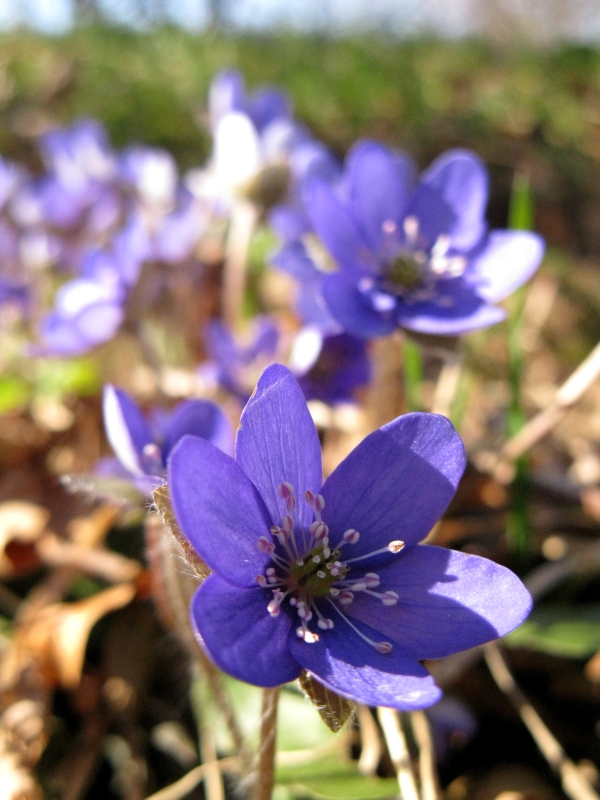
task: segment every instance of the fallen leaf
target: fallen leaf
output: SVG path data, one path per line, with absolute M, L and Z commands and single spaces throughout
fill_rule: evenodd
M 15 566 L 13 560 L 7 555 L 6 550 L 9 544 L 16 541 L 22 544 L 30 544 L 36 541 L 43 534 L 49 519 L 49 512 L 41 507 L 25 501 L 11 501 L 0 504 L 0 577 L 7 577 L 15 573 Z

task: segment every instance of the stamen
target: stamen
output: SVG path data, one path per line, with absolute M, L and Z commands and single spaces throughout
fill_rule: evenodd
M 263 587 L 267 586 L 267 581 L 264 575 L 258 575 L 255 577 L 255 581 L 259 586 Z
M 305 642 L 310 644 L 319 641 L 319 635 L 311 631 L 304 627 L 299 627 L 296 631 L 297 637 L 304 639 Z
M 347 564 L 369 558 L 373 556 L 389 552 L 396 554 L 400 552 L 405 547 L 405 543 L 400 540 L 394 540 L 385 547 L 361 556 L 346 560 L 344 564 Z
M 353 529 L 349 529 L 344 533 L 342 538 L 342 542 L 340 546 L 344 544 L 353 544 L 357 543 L 360 537 L 359 532 Z
M 275 547 L 274 543 L 268 540 L 264 535 L 258 538 L 257 544 L 258 550 L 264 553 L 271 555 L 274 553 Z
M 329 602 L 348 625 L 365 641 L 372 646 L 379 652 L 383 654 L 386 654 L 392 651 L 393 645 L 389 642 L 384 641 L 380 642 L 376 642 L 365 635 L 354 625 L 350 621 L 342 612 L 335 603 L 334 604 L 330 599 Z
M 370 572 L 370 573 L 365 574 L 364 579 L 368 589 L 376 588 L 380 583 L 380 577 L 375 573 Z
M 306 501 L 314 511 L 316 519 L 320 521 L 321 517 L 321 513 L 325 506 L 325 501 L 322 495 L 315 495 L 312 491 L 308 490 L 305 493 L 305 499 Z
M 309 530 L 311 534 L 317 542 L 324 541 L 328 537 L 329 533 L 329 529 L 327 525 L 320 520 L 316 520 L 310 525 Z
M 339 602 L 343 605 L 348 605 L 352 603 L 354 599 L 354 595 L 351 591 L 347 590 L 342 590 L 339 596 Z
M 382 593 L 372 591 L 368 589 L 364 593 L 377 598 L 380 599 L 384 606 L 392 606 L 396 605 L 399 599 L 399 595 L 395 592 L 390 590 Z
M 294 489 L 292 485 L 288 482 L 282 482 L 278 488 L 278 493 L 280 497 L 284 500 L 286 506 L 286 510 L 289 512 L 293 511 L 296 505 L 296 501 Z
M 405 218 L 403 224 L 403 228 L 407 241 L 407 243 L 412 244 L 416 242 L 418 236 L 419 226 L 419 221 L 416 217 L 411 215 Z
M 311 605 L 315 612 L 318 618 L 317 624 L 320 629 L 325 630 L 332 629 L 334 626 L 333 620 L 324 617 L 319 610 L 316 604 L 312 601 Z

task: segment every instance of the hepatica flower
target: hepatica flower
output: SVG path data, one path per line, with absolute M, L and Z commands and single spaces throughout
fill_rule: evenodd
M 314 228 L 340 270 L 324 279 L 322 291 L 331 313 L 347 332 L 369 338 L 388 334 L 397 326 L 428 334 L 456 335 L 499 322 L 506 314 L 496 305 L 534 274 L 544 253 L 541 237 L 526 231 L 486 230 L 485 213 L 488 196 L 488 178 L 486 168 L 476 155 L 466 150 L 451 150 L 434 161 L 416 184 L 413 165 L 406 156 L 391 151 L 376 142 L 366 141 L 355 146 L 347 159 L 343 181 L 338 191 L 321 179 L 312 182 L 306 194 L 307 209 Z
M 197 589 L 190 613 L 201 642 L 219 667 L 240 680 L 268 688 L 296 679 L 304 669 L 339 694 L 369 704 L 406 709 L 426 707 L 442 694 L 419 660 L 446 656 L 505 634 L 522 622 L 530 608 L 530 596 L 514 573 L 486 559 L 420 543 L 452 498 L 464 468 L 465 456 L 461 440 L 446 417 L 420 413 L 403 416 L 368 436 L 323 483 L 319 440 L 300 389 L 288 369 L 276 364 L 265 370 L 243 414 L 237 436 L 235 461 L 204 440 L 185 437 L 170 456 L 169 483 L 174 510 L 183 532 L 214 573 Z
M 200 437 L 210 442 L 216 448 L 228 453 L 232 452 L 232 432 L 228 419 L 216 404 L 203 400 L 191 400 L 182 402 L 169 414 L 156 414 L 153 418 L 147 419 L 133 400 L 123 391 L 108 384 L 103 391 L 103 412 L 106 435 L 120 464 L 142 492 L 149 494 L 164 482 L 168 457 L 175 446 L 183 436 Z M 104 472 L 108 471 L 104 464 Z

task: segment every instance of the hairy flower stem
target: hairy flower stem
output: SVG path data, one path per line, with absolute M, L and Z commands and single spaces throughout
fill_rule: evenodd
M 442 366 L 436 383 L 434 397 L 431 412 L 441 414 L 450 418 L 452 414 L 452 409 L 458 390 L 462 373 L 464 361 L 464 356 L 463 352 L 457 350 L 453 351 L 444 351 Z
M 250 760 L 244 743 L 244 739 L 232 709 L 219 671 L 198 646 L 191 629 L 188 612 L 190 598 L 197 584 L 196 580 L 190 575 L 185 573 L 180 566 L 186 559 L 176 537 L 172 536 L 159 514 L 149 513 L 145 519 L 146 554 L 150 568 L 152 595 L 161 619 L 166 626 L 176 632 L 187 649 L 197 668 L 206 680 L 212 698 L 219 710 L 227 726 L 243 769 L 247 768 Z
M 224 322 L 234 331 L 239 329 L 242 316 L 246 277 L 248 251 L 257 220 L 257 211 L 251 203 L 240 199 L 233 205 L 231 220 L 226 245 L 226 252 L 222 283 L 222 314 Z
M 373 380 L 368 392 L 365 408 L 367 415 L 368 432 L 388 423 L 401 413 L 404 405 L 402 379 L 403 372 L 401 339 L 396 332 L 387 337 L 375 340 L 372 345 L 373 371 Z
M 260 736 L 260 745 L 257 755 L 256 776 L 252 794 L 252 800 L 270 800 L 274 784 L 274 776 L 276 741 L 276 729 L 278 702 L 281 689 L 277 687 L 273 689 L 265 689 L 263 695 L 262 714 Z

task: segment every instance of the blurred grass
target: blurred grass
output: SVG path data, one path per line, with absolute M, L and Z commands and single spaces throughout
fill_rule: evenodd
M 588 352 L 600 336 L 600 305 L 592 270 L 582 270 L 581 258 L 600 259 L 600 49 L 578 45 L 563 45 L 543 50 L 520 45 L 504 49 L 482 40 L 445 41 L 426 37 L 400 41 L 370 36 L 340 39 L 305 37 L 284 33 L 268 37 L 208 33 L 200 37 L 169 26 L 144 33 L 112 27 L 87 26 L 62 37 L 49 38 L 23 30 L 0 35 L 0 153 L 39 166 L 35 138 L 50 125 L 65 124 L 81 116 L 95 116 L 105 123 L 115 148 L 138 140 L 171 150 L 183 170 L 203 163 L 209 153 L 210 139 L 205 127 L 207 89 L 216 70 L 228 66 L 241 68 L 251 89 L 263 83 L 277 83 L 291 94 L 298 117 L 341 156 L 358 137 L 376 137 L 393 146 L 406 148 L 423 167 L 444 149 L 455 146 L 472 148 L 489 164 L 492 190 L 487 215 L 492 228 L 507 226 L 514 174 L 529 176 L 536 229 L 544 236 L 551 250 L 547 266 L 558 276 L 566 296 L 578 304 L 577 335 L 555 335 L 556 354 L 566 369 Z
M 264 82 L 278 83 L 291 93 L 299 117 L 340 153 L 357 137 L 368 135 L 409 148 L 424 163 L 447 145 L 480 143 L 483 157 L 507 166 L 526 147 L 546 147 L 561 170 L 585 177 L 584 160 L 600 160 L 600 52 L 592 48 L 572 45 L 544 51 L 529 49 L 500 50 L 481 40 L 452 42 L 423 38 L 398 43 L 369 37 L 335 40 L 282 34 L 271 37 L 206 35 L 199 37 L 175 28 L 162 28 L 147 34 L 92 25 L 60 38 L 47 38 L 25 31 L 2 34 L 0 65 L 0 112 L 7 123 L 0 132 L 0 148 L 4 154 L 17 146 L 15 135 L 29 126 L 34 131 L 40 110 L 62 123 L 81 115 L 95 115 L 106 123 L 116 146 L 138 139 L 173 150 L 183 167 L 197 163 L 206 155 L 208 140 L 194 124 L 194 114 L 201 114 L 211 76 L 223 66 L 241 67 L 251 87 Z

